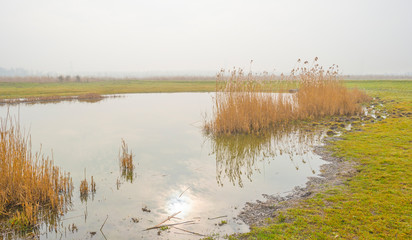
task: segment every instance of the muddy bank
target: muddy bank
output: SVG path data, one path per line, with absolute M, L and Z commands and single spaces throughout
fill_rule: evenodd
M 0 105 L 6 105 L 19 104 L 23 103 L 27 104 L 56 103 L 66 101 L 71 101 L 88 102 L 92 103 L 100 101 L 106 98 L 110 98 L 119 97 L 118 95 L 103 95 L 94 93 L 90 93 L 88 94 L 83 94 L 71 96 L 48 96 L 30 97 L 24 98 L 4 99 L 0 99 Z

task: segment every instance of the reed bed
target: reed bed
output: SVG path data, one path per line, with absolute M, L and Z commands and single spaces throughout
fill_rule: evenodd
M 317 57 L 310 65 L 306 60 L 303 64 L 298 59 L 298 66 L 292 70 L 290 75 L 277 77 L 273 75 L 265 74 L 257 75 L 250 72 L 246 75 L 242 69 L 234 69 L 228 72 L 221 70 L 217 76 L 216 85 L 216 92 L 212 119 L 205 120 L 204 131 L 216 135 L 227 135 L 239 133 L 254 133 L 259 134 L 271 128 L 283 127 L 291 123 L 301 120 L 314 119 L 328 116 L 361 114 L 362 110 L 361 103 L 370 99 L 365 93 L 355 89 L 351 90 L 344 87 L 338 72 L 338 66 L 334 65 L 325 71 L 317 62 Z
M 6 117 L 5 119 L 1 119 L 0 136 L 0 219 L 7 220 L 17 228 L 22 227 L 26 228 L 35 226 L 39 220 L 47 222 L 47 219 L 42 219 L 42 217 L 54 215 L 59 216 L 67 211 L 67 208 L 70 202 L 73 188 L 72 181 L 69 173 L 63 173 L 49 158 L 44 156 L 40 153 L 32 154 L 31 149 L 31 145 L 29 136 L 25 136 L 21 131 L 17 121 L 12 121 L 10 117 Z

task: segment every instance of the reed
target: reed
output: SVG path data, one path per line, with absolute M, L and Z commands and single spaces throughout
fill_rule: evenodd
M 94 180 L 93 176 L 91 176 L 91 182 L 90 187 L 91 185 L 91 191 L 93 194 L 96 193 L 96 182 Z
M 73 188 L 72 181 L 69 173 L 64 173 L 47 157 L 38 152 L 32 155 L 30 137 L 23 134 L 20 129 L 18 122 L 12 120 L 9 116 L 1 119 L 0 136 L 0 219 L 7 220 L 15 227 L 33 227 L 40 220 L 48 220 L 40 218 L 49 215 L 59 216 L 67 211 L 67 208 L 70 202 Z
M 84 179 L 81 181 L 79 191 L 80 189 L 80 197 L 81 201 L 86 201 L 88 197 L 89 190 L 89 186 L 88 182 L 86 178 L 86 168 L 84 171 Z
M 96 191 L 96 183 L 94 180 L 93 176 L 91 176 L 91 178 L 90 187 L 86 177 L 86 168 L 84 171 L 84 179 L 81 181 L 79 191 L 80 189 L 80 198 L 82 202 L 87 201 L 89 196 L 89 193 L 91 193 L 93 198 Z
M 122 176 L 123 177 L 127 180 L 133 181 L 133 174 L 134 168 L 133 159 L 133 155 L 131 151 L 129 152 L 128 147 L 125 141 L 122 138 L 121 143 L 121 147 L 119 155 L 119 160 L 120 168 Z
M 283 127 L 293 122 L 300 120 L 314 119 L 327 116 L 360 114 L 362 110 L 361 103 L 369 99 L 366 94 L 358 90 L 350 90 L 343 86 L 338 70 L 338 66 L 334 65 L 327 70 L 317 64 L 317 57 L 310 65 L 306 60 L 303 64 L 298 59 L 298 66 L 292 70 L 289 76 L 282 75 L 278 77 L 267 74 L 256 75 L 250 72 L 246 75 L 242 69 L 234 69 L 228 72 L 221 70 L 217 76 L 216 89 L 212 119 L 205 119 L 204 130 L 208 133 L 219 135 L 227 135 L 239 133 L 251 133 L 260 134 L 268 129 Z

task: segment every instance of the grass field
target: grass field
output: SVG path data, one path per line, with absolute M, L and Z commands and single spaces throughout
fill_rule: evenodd
M 42 83 L 36 82 L 0 82 L 0 99 L 6 99 L 30 97 L 61 96 L 72 96 L 92 93 L 103 94 L 141 93 L 168 92 L 208 92 L 215 91 L 216 84 L 215 81 L 190 81 L 186 80 L 178 81 L 174 80 L 162 81 L 130 80 L 108 80 L 106 81 L 82 82 L 46 82 Z M 411 93 L 412 81 L 398 80 L 353 80 L 344 82 L 349 88 L 357 87 L 360 89 L 364 89 L 375 95 L 381 95 L 387 92 L 394 94 L 401 94 L 406 96 Z
M 63 96 L 72 96 L 92 93 L 103 94 L 143 93 L 164 92 L 206 92 L 215 90 L 215 81 L 153 81 L 131 80 L 106 80 L 108 81 L 84 82 L 62 82 L 64 83 L 52 82 L 39 83 L 31 82 L 18 82 L 14 83 L 8 82 L 0 82 L 0 99 L 22 98 L 29 97 Z

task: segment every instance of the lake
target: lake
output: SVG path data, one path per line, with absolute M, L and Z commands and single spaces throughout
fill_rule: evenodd
M 212 93 L 154 93 L 150 94 L 128 94 L 91 103 L 74 101 L 42 104 L 24 104 L 9 106 L 0 106 L 0 115 L 6 118 L 8 110 L 11 116 L 18 118 L 22 128 L 31 135 L 32 149 L 53 157 L 55 164 L 71 174 L 75 188 L 73 193 L 71 210 L 63 216 L 57 227 L 50 232 L 45 224 L 41 225 L 39 232 L 41 239 L 79 238 L 114 239 L 197 239 L 201 237 L 186 231 L 207 235 L 214 233 L 221 235 L 248 231 L 249 227 L 236 217 L 247 201 L 264 200 L 262 194 L 284 194 L 297 186 L 304 186 L 308 177 L 318 175 L 320 165 L 325 163 L 319 156 L 313 153 L 313 146 L 321 144 L 322 133 L 310 133 L 297 129 L 281 129 L 271 134 L 255 137 L 245 135 L 216 138 L 204 135 L 202 128 L 204 118 L 212 114 Z M 122 138 L 133 153 L 135 168 L 131 179 L 122 176 L 119 166 L 119 152 Z M 80 200 L 79 186 L 85 171 L 89 182 L 92 175 L 97 185 L 96 193 L 85 201 Z M 153 230 L 143 231 L 160 223 L 174 213 L 179 213 L 165 224 L 188 222 L 163 231 Z M 219 226 L 224 220 L 228 223 Z

